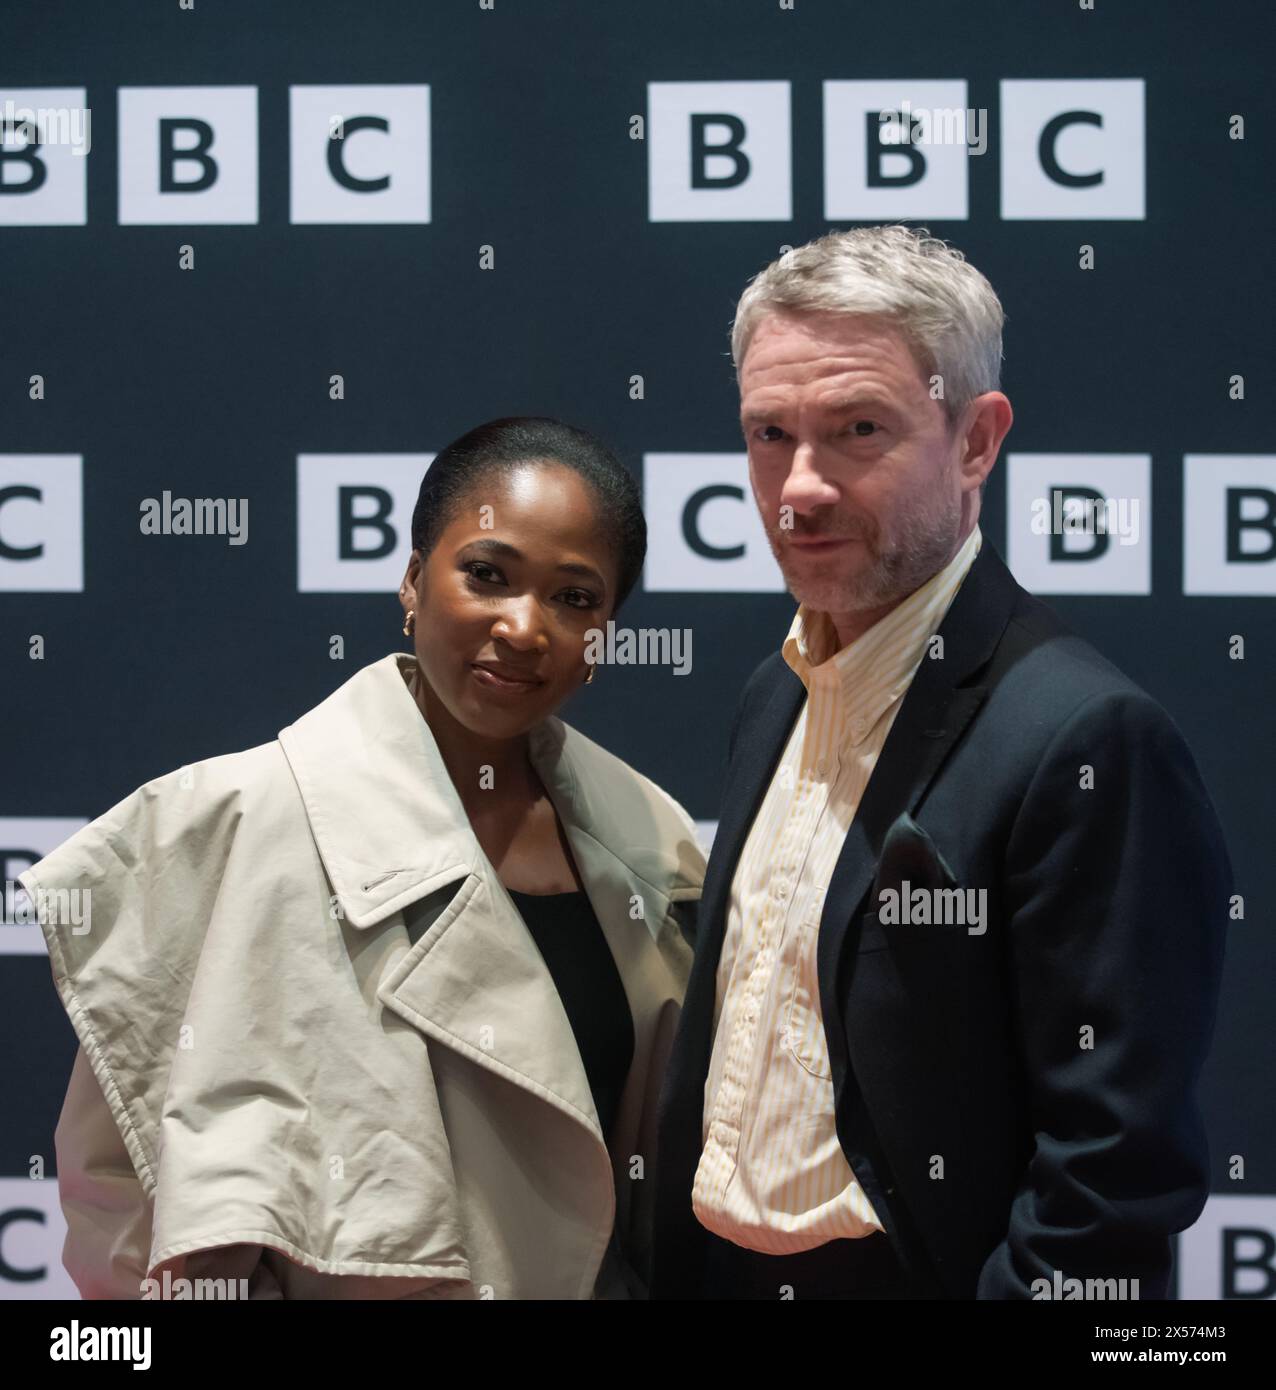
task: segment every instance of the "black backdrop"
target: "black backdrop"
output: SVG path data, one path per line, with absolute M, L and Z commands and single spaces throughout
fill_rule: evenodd
M 82 539 L 82 585 L 47 592 L 23 559 L 0 556 L 0 647 L 4 745 L 0 840 L 8 881 L 61 836 L 51 818 L 91 819 L 142 782 L 178 765 L 263 742 L 367 662 L 405 644 L 393 578 L 376 592 L 300 591 L 298 559 L 298 455 L 428 455 L 479 420 L 514 413 L 552 414 L 600 432 L 641 478 L 646 454 L 742 455 L 727 334 L 737 294 L 780 249 L 852 222 L 911 220 L 956 243 L 991 280 L 1008 312 L 1003 386 L 1017 411 L 980 518 L 987 540 L 1009 553 L 1006 472 L 1016 455 L 1150 457 L 1149 592 L 1046 595 L 1064 617 L 1166 705 L 1187 736 L 1222 815 L 1246 908 L 1230 942 L 1219 1036 L 1201 1086 L 1214 1154 L 1214 1201 L 1184 1261 L 1185 1294 L 1276 1293 L 1256 1272 L 1226 1289 L 1218 1279 L 1219 1227 L 1252 1229 L 1251 1251 L 1276 1231 L 1276 1130 L 1271 1103 L 1273 673 L 1270 561 L 1230 568 L 1235 592 L 1185 593 L 1186 455 L 1243 456 L 1276 489 L 1271 292 L 1273 117 L 1270 29 L 1263 4 L 941 3 L 871 6 L 822 0 L 637 0 L 633 4 L 453 1 L 167 4 L 50 2 L 5 7 L 0 94 L 81 87 L 92 113 L 92 153 L 57 176 L 86 181 L 83 222 L 24 223 L 21 193 L 0 191 L 4 286 L 0 341 L 0 488 L 55 476 L 49 456 L 80 455 L 82 490 L 47 510 L 37 501 L 0 506 L 0 539 L 11 549 L 44 541 L 71 579 Z M 782 640 L 794 605 L 781 591 L 673 590 L 652 573 L 622 613 L 628 625 L 692 629 L 694 668 L 613 667 L 561 713 L 661 783 L 701 821 L 715 820 L 729 715 L 747 673 Z M 47 1164 L 74 1041 L 39 954 L 13 946 L 0 958 L 0 1297 L 61 1290 L 55 1184 L 28 1181 L 36 1155 Z M 966 163 L 967 217 L 925 201 L 908 213 L 885 201 L 850 219 L 826 210 L 824 82 L 894 80 L 905 97 L 916 82 L 965 82 L 965 104 L 988 111 L 988 152 Z M 429 221 L 308 224 L 290 219 L 290 87 L 428 84 L 428 184 Z M 791 208 L 737 216 L 650 217 L 650 162 L 676 158 L 632 124 L 664 97 L 648 83 L 788 83 L 790 170 Z M 252 221 L 217 225 L 122 216 L 122 88 L 255 88 L 258 205 Z M 1126 162 L 1102 190 L 1122 213 L 1085 200 L 1028 215 L 1007 210 L 1033 193 L 1021 161 L 1006 169 L 1013 82 L 1038 81 L 1053 110 L 1088 109 L 1100 80 L 1134 83 L 1144 127 L 1106 123 Z M 139 533 L 139 502 L 168 490 L 175 496 L 249 498 L 248 542 Z M 1115 153 L 1080 130 L 1059 157 L 1087 168 Z M 246 150 L 219 128 L 222 177 Z M 189 90 L 165 109 L 181 116 L 195 99 Z M 329 399 L 331 374 L 344 376 L 345 399 Z M 6 159 L 9 186 L 28 169 Z

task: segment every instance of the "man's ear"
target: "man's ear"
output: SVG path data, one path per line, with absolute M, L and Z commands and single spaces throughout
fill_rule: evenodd
M 981 492 L 997 461 L 1002 444 L 1013 423 L 1013 411 L 1009 401 L 1002 392 L 988 392 L 977 398 L 968 405 L 965 423 L 966 449 L 959 466 L 965 471 L 976 464 L 976 459 L 987 463 L 980 487 Z

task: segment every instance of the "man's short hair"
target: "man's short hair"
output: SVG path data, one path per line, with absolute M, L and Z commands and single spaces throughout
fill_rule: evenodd
M 739 301 L 732 329 L 731 349 L 737 377 L 750 341 L 763 316 L 776 311 L 791 313 L 830 312 L 886 319 L 908 342 L 924 378 L 942 388 L 941 404 L 951 430 L 974 397 L 999 388 L 1004 311 L 989 281 L 955 248 L 929 235 L 927 229 L 888 224 L 830 233 L 782 255 L 751 279 Z

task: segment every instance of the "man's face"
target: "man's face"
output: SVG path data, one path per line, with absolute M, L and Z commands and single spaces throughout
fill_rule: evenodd
M 979 498 L 959 469 L 963 432 L 948 430 L 941 402 L 930 397 L 929 384 L 899 331 L 880 319 L 824 313 L 794 315 L 775 312 L 760 321 L 740 367 L 741 423 L 747 444 L 752 487 L 767 535 L 791 594 L 812 609 L 833 614 L 865 614 L 895 605 L 948 563 L 963 534 L 963 496 L 972 525 Z

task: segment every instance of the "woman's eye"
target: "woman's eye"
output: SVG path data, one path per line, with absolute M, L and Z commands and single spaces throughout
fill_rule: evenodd
M 505 586 L 504 578 L 499 569 L 487 563 L 478 560 L 464 563 L 463 569 L 476 584 Z M 562 592 L 569 606 L 585 609 L 597 607 L 599 602 L 595 595 L 588 591 L 573 588 Z

